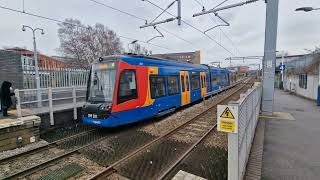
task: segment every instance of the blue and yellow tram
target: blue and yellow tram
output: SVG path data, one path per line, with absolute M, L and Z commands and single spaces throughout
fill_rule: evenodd
M 84 123 L 105 127 L 114 127 L 144 120 L 157 116 L 161 116 L 174 111 L 178 108 L 200 100 L 209 92 L 216 91 L 229 85 L 232 79 L 228 70 L 204 65 L 198 65 L 170 60 L 154 58 L 146 56 L 107 56 L 109 57 L 100 58 L 94 62 L 91 69 L 90 78 L 88 85 L 87 102 L 84 106 L 82 112 L 82 119 Z

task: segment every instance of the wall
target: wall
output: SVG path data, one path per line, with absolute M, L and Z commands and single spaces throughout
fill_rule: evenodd
M 6 51 L 4 50 L 0 50 L 0 84 L 4 83 L 2 82 L 4 81 L 8 81 L 12 82 L 13 86 L 14 89 L 19 88 L 17 89 L 22 89 L 23 87 L 23 81 L 21 57 L 21 55 L 15 52 Z
M 307 81 L 307 89 L 301 88 L 299 86 L 299 76 L 297 75 L 290 75 L 285 77 L 285 90 L 287 90 L 295 93 L 298 95 L 311 99 L 315 100 L 317 99 L 318 89 L 319 76 L 317 74 L 315 75 L 308 74 Z M 290 81 L 291 83 L 291 91 L 290 88 Z
M 77 111 L 77 119 L 79 120 L 74 120 L 73 117 L 73 109 L 69 109 L 61 111 L 55 112 L 54 113 L 54 119 L 55 125 L 53 126 L 50 125 L 50 118 L 49 113 L 46 113 L 38 115 L 41 119 L 41 123 L 40 128 L 45 131 L 47 129 L 49 129 L 53 127 L 66 127 L 73 124 L 78 123 L 81 121 L 81 108 L 78 108 Z

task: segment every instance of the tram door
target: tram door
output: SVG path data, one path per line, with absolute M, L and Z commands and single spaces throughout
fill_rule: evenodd
M 207 92 L 206 81 L 206 76 L 205 72 L 200 72 L 201 84 L 201 97 L 204 97 L 205 96 Z
M 180 77 L 181 93 L 181 106 L 185 105 L 190 103 L 190 81 L 188 71 L 180 71 Z

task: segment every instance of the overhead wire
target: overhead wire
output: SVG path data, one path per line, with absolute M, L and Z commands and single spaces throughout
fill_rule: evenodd
M 47 20 L 52 21 L 59 23 L 65 23 L 79 27 L 84 28 L 88 28 L 84 26 L 79 26 L 79 25 L 66 22 L 53 18 L 40 15 L 19 10 L 3 6 L 0 5 L 0 8 L 3 9 L 14 12 L 22 14 L 39 18 Z M 156 47 L 172 51 L 176 51 L 175 50 L 159 45 L 152 43 L 141 40 L 134 38 L 126 36 L 125 36 L 118 34 L 119 37 L 125 39 L 134 40 L 138 40 L 140 42 L 152 45 Z
M 226 38 L 230 41 L 232 45 L 239 55 L 241 55 L 240 51 L 239 50 L 236 46 L 232 39 L 224 32 L 220 26 L 218 26 L 219 29 Z M 211 9 L 214 9 L 220 6 L 226 2 L 230 0 L 224 0 L 213 8 Z M 209 16 L 212 22 L 213 21 L 215 24 L 216 22 L 212 14 L 209 14 Z M 197 0 L 193 0 L 195 1 L 202 7 L 204 8 L 204 4 L 201 3 Z
M 181 22 L 182 22 L 192 28 L 199 32 L 205 36 L 209 39 L 211 40 L 226 51 L 233 56 L 235 56 L 234 53 L 229 50 L 213 38 L 205 33 L 203 31 L 196 27 L 192 25 L 186 21 L 181 18 Z M 158 8 L 162 10 L 164 10 L 163 8 L 152 2 L 148 0 L 143 0 Z M 174 17 L 176 16 L 171 13 L 167 11 L 166 12 L 166 13 Z
M 174 33 L 171 32 L 163 27 L 162 27 L 158 25 L 159 29 L 161 29 L 166 32 L 187 43 L 194 46 L 195 45 L 191 42 Z M 111 9 L 115 10 L 122 13 L 123 12 L 124 12 L 124 11 L 106 4 L 104 3 L 100 3 L 102 2 L 96 3 L 98 2 L 95 0 L 88 0 L 94 2 L 96 2 L 94 3 L 99 4 Z M 146 19 L 129 13 L 128 13 L 123 13 L 126 14 L 132 17 L 140 20 L 147 21 Z M 169 13 L 167 11 L 168 8 L 165 9 L 161 9 L 164 11 L 161 14 L 165 12 Z M 157 19 L 159 17 L 158 15 Z
M 106 7 L 122 13 L 135 18 L 138 19 L 142 20 L 143 21 L 147 21 L 146 19 L 142 18 L 130 13 L 124 11 L 113 7 L 101 2 L 94 0 L 88 0 L 95 3 Z
M 220 27 L 218 27 L 219 29 L 222 33 L 231 43 L 239 55 L 241 55 L 241 53 L 238 48 L 235 44 L 233 40 L 229 37 L 227 33 L 223 31 L 224 30 Z M 215 24 L 216 22 L 213 17 L 214 16 L 210 14 L 210 18 Z

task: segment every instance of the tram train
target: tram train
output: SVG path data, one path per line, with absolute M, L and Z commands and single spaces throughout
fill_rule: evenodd
M 214 67 L 206 65 L 199 65 L 171 60 L 155 58 L 147 56 L 127 55 L 111 56 L 100 58 L 93 63 L 90 73 L 88 82 L 87 101 L 82 110 L 82 121 L 87 124 L 104 127 L 115 127 L 149 119 L 153 117 L 163 116 L 174 111 L 178 108 L 200 100 L 208 93 L 213 92 L 230 85 L 234 80 L 234 75 L 226 69 Z

